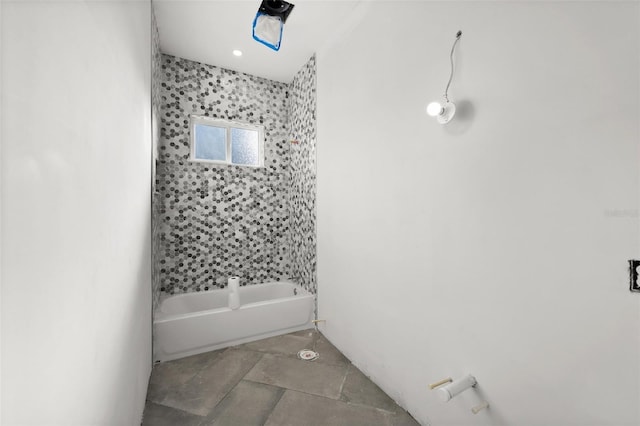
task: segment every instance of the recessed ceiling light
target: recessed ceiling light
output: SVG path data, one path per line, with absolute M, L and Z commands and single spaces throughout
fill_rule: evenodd
M 238 57 L 242 56 L 243 52 L 239 50 L 235 49 L 237 50 L 233 50 L 233 55 Z

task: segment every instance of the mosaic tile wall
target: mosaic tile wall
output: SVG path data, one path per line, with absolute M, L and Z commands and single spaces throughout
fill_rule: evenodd
M 291 229 L 289 237 L 291 253 L 291 276 L 296 278 L 301 284 L 315 294 L 316 290 L 316 210 L 315 202 L 316 198 L 316 63 L 314 55 L 296 75 L 291 83 L 289 101 L 290 139 L 295 142 L 291 144 L 291 151 L 289 181 L 289 209 Z
M 156 18 L 152 6 L 151 11 L 151 76 L 152 80 L 151 85 L 151 90 L 152 102 L 151 109 L 152 115 L 151 119 L 152 125 L 152 149 L 153 153 L 152 170 L 152 206 L 153 212 L 151 220 L 152 244 L 152 272 L 151 276 L 152 282 L 153 307 L 155 313 L 155 308 L 158 306 L 160 293 L 160 271 L 158 255 L 160 254 L 160 223 L 158 215 L 156 213 L 157 209 L 156 178 L 156 162 L 160 136 L 160 99 L 161 65 L 162 59 L 160 49 L 160 44 L 159 35 Z
M 159 259 L 161 291 L 171 294 L 223 287 L 229 276 L 238 275 L 247 284 L 283 279 L 290 275 L 288 192 L 290 154 L 287 85 L 237 72 L 162 54 L 161 129 L 157 175 L 157 214 L 161 222 L 159 236 L 160 250 Z M 265 168 L 257 168 L 217 165 L 189 162 L 189 114 L 203 115 L 265 126 Z

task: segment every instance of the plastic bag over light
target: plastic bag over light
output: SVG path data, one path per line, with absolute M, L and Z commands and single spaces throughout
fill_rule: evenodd
M 263 14 L 258 11 L 253 23 L 253 38 L 257 41 L 276 51 L 280 49 L 282 37 L 283 24 L 281 18 Z
M 294 5 L 285 1 L 273 0 L 263 0 L 259 9 L 253 22 L 252 31 L 253 39 L 276 51 L 280 49 L 284 24 L 287 18 L 292 10 Z

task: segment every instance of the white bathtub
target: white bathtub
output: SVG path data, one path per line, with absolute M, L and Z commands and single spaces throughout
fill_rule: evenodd
M 286 282 L 273 282 L 263 284 L 240 287 L 240 308 L 234 311 L 227 307 L 229 289 L 221 289 L 170 296 L 162 300 L 154 320 L 154 361 L 166 361 L 291 332 L 311 328 L 313 313 L 313 295 L 294 283 Z

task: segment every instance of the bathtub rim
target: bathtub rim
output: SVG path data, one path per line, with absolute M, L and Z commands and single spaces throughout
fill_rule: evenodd
M 191 291 L 182 293 L 174 294 L 168 294 L 165 292 L 161 292 L 158 305 L 158 309 L 161 306 L 162 302 L 168 299 L 175 298 L 187 297 L 196 295 L 209 293 L 219 291 L 228 291 L 229 287 L 225 285 L 225 288 L 213 288 L 208 290 L 198 291 Z M 255 286 L 261 286 L 277 284 L 290 284 L 295 287 L 299 288 L 308 293 L 313 294 L 299 284 L 293 281 L 288 280 L 276 281 L 269 281 L 264 283 L 250 284 L 241 285 L 239 289 L 247 288 Z
M 182 319 L 193 318 L 218 312 L 232 311 L 228 306 L 220 308 L 216 308 L 176 314 L 169 314 L 162 312 L 162 305 L 164 301 L 173 298 L 192 297 L 203 294 L 215 292 L 222 292 L 229 293 L 228 287 L 198 292 L 191 292 L 174 295 L 168 295 L 161 299 L 154 316 L 153 324 L 158 324 L 174 320 Z M 297 300 L 309 298 L 314 299 L 314 295 L 299 284 L 289 281 L 271 281 L 271 282 L 249 285 L 252 286 L 254 285 L 258 286 L 270 284 L 290 284 L 302 291 L 304 294 L 260 301 L 241 305 L 237 310 L 249 309 L 255 307 L 271 304 L 281 303 L 293 300 Z M 249 286 L 242 286 L 243 289 Z

